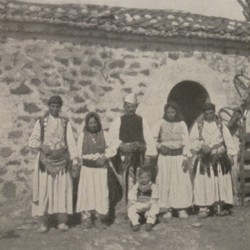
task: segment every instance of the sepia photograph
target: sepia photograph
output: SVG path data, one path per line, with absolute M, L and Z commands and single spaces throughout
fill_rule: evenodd
M 250 0 L 0 0 L 0 249 L 13 250 L 233 250 L 250 250 L 250 113 Z

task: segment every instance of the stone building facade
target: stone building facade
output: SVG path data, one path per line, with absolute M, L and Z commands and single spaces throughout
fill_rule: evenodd
M 0 127 L 0 198 L 1 214 L 13 218 L 30 215 L 31 199 L 32 175 L 36 153 L 27 149 L 27 142 L 37 118 L 45 113 L 48 98 L 55 94 L 61 95 L 64 101 L 63 114 L 71 120 L 76 137 L 83 127 L 84 117 L 88 111 L 96 111 L 100 114 L 105 129 L 108 129 L 111 122 L 122 113 L 123 99 L 128 93 L 134 92 L 138 94 L 140 102 L 138 112 L 146 117 L 151 125 L 162 116 L 164 104 L 170 99 L 178 101 L 190 127 L 201 111 L 201 105 L 207 100 L 214 102 L 218 109 L 225 106 L 237 106 L 241 102 L 233 85 L 233 77 L 241 71 L 250 76 L 249 52 L 250 38 L 250 23 L 221 18 L 214 18 L 188 13 L 163 10 L 130 9 L 115 7 L 88 5 L 36 5 L 4 0 L 0 0 L 0 114 L 1 118 Z

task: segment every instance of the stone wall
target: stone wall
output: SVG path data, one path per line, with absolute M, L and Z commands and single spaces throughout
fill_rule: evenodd
M 36 153 L 31 151 L 27 147 L 27 142 L 37 118 L 45 113 L 47 106 L 47 98 L 57 93 L 63 97 L 64 105 L 61 114 L 70 118 L 76 136 L 82 130 L 84 119 L 88 111 L 97 111 L 101 116 L 104 128 L 108 129 L 113 119 L 121 114 L 123 105 L 123 98 L 132 91 L 138 94 L 141 103 L 137 111 L 145 116 L 151 125 L 162 116 L 163 107 L 166 102 L 170 90 L 178 83 L 185 80 L 194 81 L 205 87 L 211 99 L 219 108 L 225 106 L 234 106 L 240 103 L 232 82 L 234 75 L 243 69 L 250 74 L 249 57 L 222 54 L 214 52 L 189 51 L 145 50 L 136 47 L 128 49 L 126 46 L 118 48 L 112 46 L 112 42 L 107 45 L 89 44 L 82 42 L 67 42 L 59 39 L 23 38 L 14 38 L 4 36 L 0 38 L 0 120 L 0 142 L 0 216 L 8 216 L 14 218 L 30 216 L 31 208 L 32 175 Z

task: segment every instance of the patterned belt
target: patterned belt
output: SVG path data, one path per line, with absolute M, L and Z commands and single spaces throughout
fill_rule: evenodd
M 94 160 L 82 159 L 82 166 L 90 168 L 102 168 L 105 166 L 99 166 L 96 164 L 96 160 Z
M 147 150 L 146 149 L 145 143 L 141 142 L 126 142 L 122 143 L 122 145 L 126 145 L 125 144 L 130 146 L 132 148 L 128 151 L 124 152 L 121 150 L 121 147 L 119 150 L 122 155 L 125 155 L 137 153 L 143 153 Z
M 163 150 L 160 150 L 160 154 L 164 156 L 175 156 L 182 155 L 183 153 L 183 148 L 177 149 L 164 148 Z

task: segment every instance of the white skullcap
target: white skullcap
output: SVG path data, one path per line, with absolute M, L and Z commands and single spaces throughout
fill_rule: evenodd
M 134 104 L 138 104 L 137 96 L 133 93 L 130 94 L 125 98 L 125 102 Z

